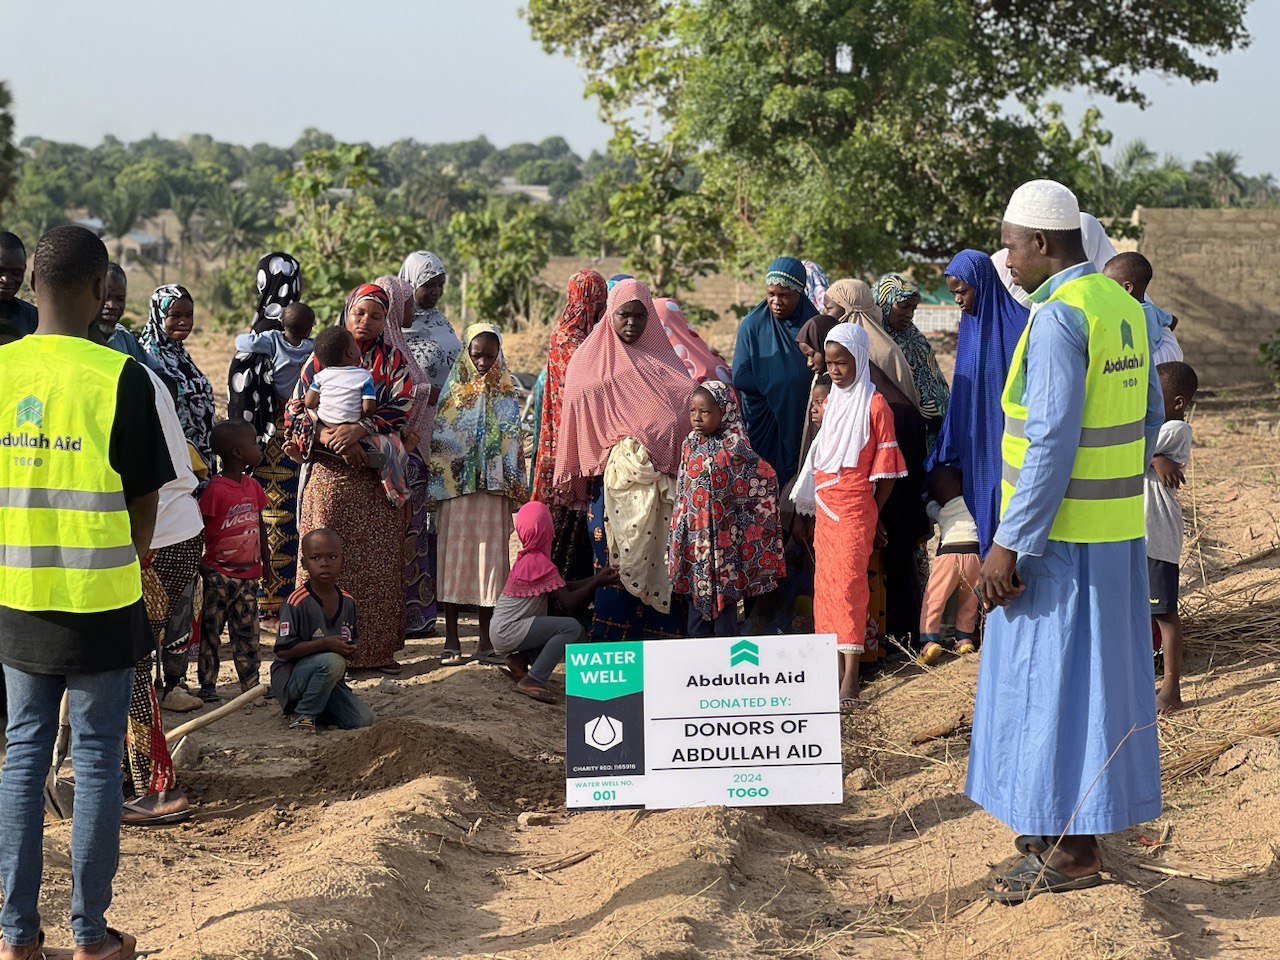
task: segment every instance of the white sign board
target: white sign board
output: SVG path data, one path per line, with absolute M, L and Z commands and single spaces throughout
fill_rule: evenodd
M 654 809 L 714 805 L 736 806 L 840 803 L 844 799 L 835 637 L 830 634 L 572 644 L 567 649 L 567 723 L 566 738 L 567 804 L 569 808 L 636 807 Z

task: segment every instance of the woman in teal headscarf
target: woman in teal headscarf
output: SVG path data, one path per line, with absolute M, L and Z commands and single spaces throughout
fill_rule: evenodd
M 766 274 L 766 297 L 743 319 L 738 330 L 732 372 L 733 382 L 741 401 L 744 420 L 752 448 L 776 470 L 780 487 L 785 487 L 796 473 L 803 427 L 807 416 L 809 386 L 812 374 L 796 339 L 804 323 L 819 312 L 805 293 L 807 277 L 803 263 L 794 257 L 781 257 L 770 264 Z

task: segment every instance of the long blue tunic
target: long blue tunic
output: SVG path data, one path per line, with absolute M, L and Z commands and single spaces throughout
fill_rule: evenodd
M 1018 833 L 1047 835 L 1112 833 L 1161 815 L 1161 792 L 1150 640 L 1148 579 L 1144 539 L 1087 545 L 1047 539 L 1070 476 L 1083 419 L 1089 329 L 1082 310 L 1057 302 L 1033 309 L 1027 352 L 1026 404 L 1029 446 L 1014 494 L 996 532 L 995 542 L 1016 552 L 1025 593 L 989 617 L 980 668 L 966 794 Z M 1147 449 L 1163 421 L 1163 402 L 1154 366 L 1148 363 Z M 1031 296 L 1037 306 L 1068 281 L 1097 271 L 1093 264 L 1081 264 L 1054 275 Z M 1147 323 L 1152 343 L 1160 334 Z

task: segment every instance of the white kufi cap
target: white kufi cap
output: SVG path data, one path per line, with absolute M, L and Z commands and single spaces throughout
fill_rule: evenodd
M 1069 188 L 1053 180 L 1040 179 L 1026 182 L 1013 193 L 1003 218 L 1008 223 L 1036 230 L 1079 230 L 1081 226 L 1080 208 L 1076 197 Z

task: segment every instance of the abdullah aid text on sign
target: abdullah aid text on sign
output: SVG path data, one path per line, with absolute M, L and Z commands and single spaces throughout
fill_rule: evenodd
M 841 803 L 843 792 L 835 637 L 808 635 L 573 644 L 567 649 L 567 804 L 569 808 L 629 807 L 658 808 L 715 805 L 768 805 Z

